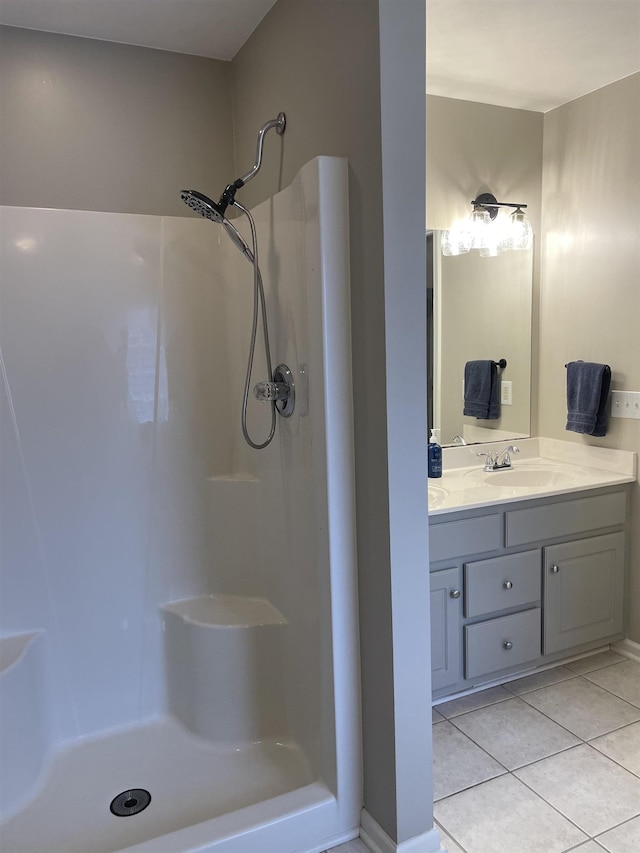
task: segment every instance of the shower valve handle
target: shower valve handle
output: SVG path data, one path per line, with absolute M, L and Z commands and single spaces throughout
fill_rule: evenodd
M 289 387 L 286 383 L 280 382 L 261 381 L 256 384 L 253 391 L 254 397 L 260 401 L 265 402 L 282 401 L 287 400 L 289 393 Z
M 273 381 L 260 381 L 253 388 L 254 397 L 263 402 L 273 403 L 279 415 L 285 418 L 291 417 L 295 407 L 295 386 L 292 372 L 286 364 L 279 364 L 273 372 Z

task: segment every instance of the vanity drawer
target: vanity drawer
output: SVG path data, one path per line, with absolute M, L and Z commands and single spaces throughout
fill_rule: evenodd
M 506 547 L 516 546 L 551 538 L 582 533 L 613 526 L 624 524 L 626 519 L 626 491 L 556 503 L 506 513 Z
M 502 518 L 500 514 L 493 514 L 485 516 L 462 520 L 429 525 L 429 549 L 431 563 L 459 556 L 497 550 L 502 547 Z
M 534 550 L 488 560 L 466 563 L 464 567 L 465 588 L 465 617 L 470 618 L 502 610 L 539 602 L 541 598 L 541 550 Z
M 470 679 L 535 660 L 541 656 L 541 608 L 533 609 L 465 627 L 465 677 Z

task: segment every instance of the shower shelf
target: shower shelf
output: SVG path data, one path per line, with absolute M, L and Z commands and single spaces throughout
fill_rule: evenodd
M 0 733 L 0 767 L 13 768 L 10 784 L 3 785 L 0 794 L 0 815 L 4 818 L 24 805 L 30 796 L 40 777 L 50 746 L 50 738 L 46 684 L 47 676 L 44 631 L 36 631 L 0 638 L 0 718 L 3 724 Z
M 249 474 L 243 474 L 240 473 L 236 474 L 218 475 L 210 476 L 207 478 L 210 483 L 259 483 L 259 478 L 253 476 Z
M 278 610 L 266 599 L 231 595 L 205 595 L 171 603 L 164 606 L 166 612 L 174 613 L 186 622 L 205 627 L 257 627 L 267 625 L 286 625 L 286 620 Z

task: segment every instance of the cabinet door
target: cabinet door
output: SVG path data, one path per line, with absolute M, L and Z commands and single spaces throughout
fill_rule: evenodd
M 431 573 L 430 577 L 431 593 L 430 597 L 431 631 L 432 686 L 433 691 L 458 683 L 461 677 L 461 618 L 462 612 L 461 569 L 457 567 Z
M 622 532 L 548 547 L 544 549 L 544 653 L 548 654 L 621 633 L 623 628 L 624 536 Z

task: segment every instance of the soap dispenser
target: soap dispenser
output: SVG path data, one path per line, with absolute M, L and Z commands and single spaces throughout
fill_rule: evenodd
M 442 449 L 437 439 L 438 429 L 432 428 L 428 446 L 428 478 L 438 478 L 442 477 Z

